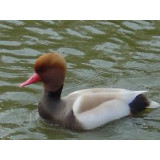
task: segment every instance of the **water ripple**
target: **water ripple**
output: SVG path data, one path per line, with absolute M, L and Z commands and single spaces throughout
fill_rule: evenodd
M 79 37 L 85 39 L 92 39 L 92 37 L 91 36 L 87 36 L 82 34 L 79 32 L 72 29 L 66 29 L 67 33 L 73 36 Z
M 53 29 L 43 29 L 35 27 L 26 27 L 26 29 L 33 32 L 37 34 L 44 35 L 48 35 L 51 36 L 49 37 L 53 39 L 57 39 L 60 40 L 64 38 L 60 36 L 57 32 L 53 31 Z

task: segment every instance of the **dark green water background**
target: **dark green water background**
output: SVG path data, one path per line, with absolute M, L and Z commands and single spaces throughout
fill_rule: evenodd
M 115 121 L 95 130 L 86 132 L 81 132 L 71 131 L 59 126 L 51 125 L 44 122 L 39 116 L 37 110 L 37 105 L 42 94 L 43 88 L 41 84 L 36 84 L 20 89 L 19 84 L 33 74 L 33 65 L 37 57 L 44 53 L 57 51 L 63 53 L 68 63 L 68 70 L 65 81 L 63 96 L 80 89 L 96 87 L 115 87 L 136 90 L 148 90 L 147 97 L 153 100 L 160 102 L 160 21 L 0 21 L 0 139 L 107 139 L 160 139 L 160 109 L 148 110 L 134 117 L 128 117 Z

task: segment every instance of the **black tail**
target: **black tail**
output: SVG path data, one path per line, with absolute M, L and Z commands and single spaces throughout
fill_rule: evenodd
M 144 95 L 140 94 L 141 95 L 136 96 L 136 98 L 129 104 L 131 113 L 134 114 L 135 114 L 144 110 L 145 108 L 146 110 L 146 107 L 150 105 L 150 103 Z

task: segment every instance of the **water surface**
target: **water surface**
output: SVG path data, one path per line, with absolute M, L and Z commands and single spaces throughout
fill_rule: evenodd
M 76 90 L 97 87 L 115 87 L 136 90 L 148 90 L 147 97 L 153 100 L 160 102 L 160 65 L 160 21 L 0 21 L 0 111 L 0 139 L 107 139 L 160 139 L 160 109 L 147 110 L 133 117 L 128 117 L 112 122 L 92 131 L 83 132 L 71 131 L 57 125 L 46 124 L 39 116 L 37 110 L 37 105 L 42 94 L 43 86 L 39 83 L 23 88 L 19 88 L 19 84 L 27 79 L 33 72 L 33 66 L 36 59 L 44 53 L 51 52 L 62 52 L 67 61 L 68 70 L 63 91 L 64 96 Z

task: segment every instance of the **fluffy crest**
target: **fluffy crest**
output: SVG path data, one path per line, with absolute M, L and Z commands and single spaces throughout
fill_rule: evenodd
M 59 53 L 47 53 L 41 56 L 36 60 L 34 68 L 36 73 L 38 73 L 44 71 L 49 68 L 53 67 L 57 67 L 61 68 L 65 73 L 66 71 L 66 62 L 62 55 Z

